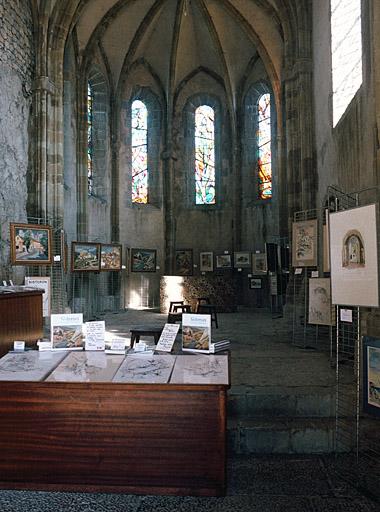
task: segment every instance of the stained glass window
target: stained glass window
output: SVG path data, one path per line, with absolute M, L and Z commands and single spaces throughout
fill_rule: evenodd
M 362 83 L 362 41 L 361 18 L 361 0 L 331 0 L 331 39 L 332 61 L 333 99 L 333 125 L 335 126 L 345 111 L 347 107 Z
M 214 110 L 210 106 L 202 105 L 196 109 L 195 114 L 195 179 L 196 205 L 207 204 L 205 205 L 215 204 L 216 200 L 215 195 L 215 135 Z
M 148 112 L 144 103 L 138 99 L 132 102 L 132 202 L 145 204 L 148 203 Z
M 270 100 L 270 93 L 261 94 L 257 104 L 258 114 L 258 127 L 256 136 L 258 152 L 257 166 L 258 168 L 259 199 L 270 199 L 272 196 L 272 176 L 271 153 L 271 123 Z
M 88 193 L 91 194 L 93 193 L 93 155 L 94 151 L 93 128 L 93 114 L 94 96 L 93 89 L 89 81 L 88 83 L 87 90 L 87 173 Z

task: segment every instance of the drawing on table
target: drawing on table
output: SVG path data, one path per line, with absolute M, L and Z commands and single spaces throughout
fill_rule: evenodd
M 202 355 L 184 356 L 177 356 L 176 362 L 171 379 L 170 383 L 183 384 L 228 384 L 228 356 L 224 355 L 212 356 L 214 355 Z
M 7 353 L 0 361 L 0 380 L 5 381 L 11 380 L 24 381 L 39 381 L 44 379 L 66 355 L 66 353 L 59 353 L 32 351 L 26 351 L 28 352 L 14 353 Z
M 98 382 L 111 381 L 123 360 L 124 356 L 112 355 L 108 355 L 103 352 L 70 352 L 64 362 L 58 366 L 53 373 L 49 376 L 48 381 L 91 382 Z
M 151 355 L 135 354 L 133 355 L 128 355 L 114 377 L 113 382 L 126 382 L 135 383 L 139 382 L 152 383 L 168 383 L 176 358 L 176 356 L 170 355 Z

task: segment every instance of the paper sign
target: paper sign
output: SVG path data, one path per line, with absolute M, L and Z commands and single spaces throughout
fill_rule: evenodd
M 317 271 L 312 271 L 311 276 L 313 278 L 318 278 L 319 276 L 319 272 Z
M 61 260 L 61 256 L 59 255 L 54 255 L 53 259 L 55 263 L 56 262 L 60 262 Z
M 164 328 L 162 332 L 159 340 L 157 344 L 156 349 L 158 351 L 171 352 L 180 326 L 179 324 L 165 324 Z
M 43 317 L 47 317 L 50 316 L 50 277 L 31 277 L 25 276 L 25 284 L 26 286 L 38 289 L 43 289 L 42 300 Z
M 119 351 L 121 350 L 125 350 L 125 339 L 117 338 L 115 338 L 111 340 L 110 345 L 111 350 L 115 350 Z
M 39 351 L 48 351 L 52 350 L 53 347 L 52 342 L 48 341 L 38 341 L 37 344 Z
M 14 341 L 14 350 L 17 351 L 24 351 L 25 349 L 25 341 Z
M 295 271 L 295 275 L 303 274 L 302 273 L 303 269 L 301 268 L 296 268 Z
M 352 310 L 350 309 L 340 309 L 340 320 L 346 322 L 352 323 Z
M 85 345 L 85 350 L 90 350 L 101 351 L 105 350 L 105 321 L 94 321 L 85 323 L 85 330 L 86 334 Z

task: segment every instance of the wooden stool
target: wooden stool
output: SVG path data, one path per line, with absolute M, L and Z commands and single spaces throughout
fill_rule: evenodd
M 184 301 L 172 301 L 170 302 L 169 313 L 175 312 L 176 311 L 175 308 L 179 306 L 183 306 L 184 305 Z
M 168 316 L 167 323 L 175 323 L 178 321 L 182 322 L 182 314 L 185 313 L 191 313 L 191 306 L 182 304 L 183 305 L 180 305 L 174 306 L 174 310 L 173 312 L 169 312 Z
M 132 328 L 130 329 L 131 335 L 130 347 L 133 348 L 135 342 L 135 340 L 137 344 L 140 340 L 140 336 L 150 336 L 154 337 L 154 343 L 157 344 L 163 329 L 163 327 L 145 326 L 140 326 L 138 327 Z
M 215 323 L 215 327 L 218 328 L 218 322 L 217 317 L 216 306 L 215 305 L 207 304 L 199 304 L 197 308 L 197 313 L 202 314 L 210 314 L 211 316 L 211 325 L 213 321 Z

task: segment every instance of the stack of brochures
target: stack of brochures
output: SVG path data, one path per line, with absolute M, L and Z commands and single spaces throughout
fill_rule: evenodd
M 230 345 L 230 340 L 225 339 L 223 340 L 217 341 L 213 343 L 210 344 L 210 348 L 209 352 L 211 353 L 215 353 L 221 351 L 229 349 Z

